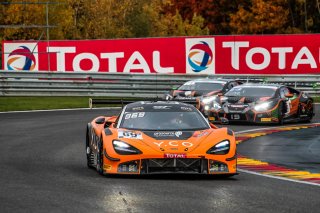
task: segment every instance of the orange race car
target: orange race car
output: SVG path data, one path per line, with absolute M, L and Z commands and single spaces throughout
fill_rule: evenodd
M 122 110 L 119 116 L 109 117 L 102 116 L 95 119 L 87 125 L 86 140 L 86 153 L 88 166 L 94 168 L 101 174 L 144 174 L 167 173 L 186 173 L 205 174 L 231 176 L 237 174 L 237 165 L 235 137 L 233 131 L 227 128 L 219 128 L 209 123 L 205 117 L 193 106 L 189 104 L 171 101 L 145 102 L 141 101 L 132 103 L 125 106 Z

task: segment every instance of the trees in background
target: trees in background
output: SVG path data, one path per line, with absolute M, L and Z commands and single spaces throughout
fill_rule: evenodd
M 320 4 L 319 0 L 196 0 L 62 0 L 49 0 L 49 25 L 55 26 L 50 31 L 50 39 L 96 39 L 142 37 L 187 36 L 217 34 L 262 34 L 285 33 L 320 33 Z M 39 25 L 46 26 L 46 4 L 28 4 L 31 3 L 47 2 L 47 0 L 5 0 L 8 4 L 0 4 L 0 25 L 18 25 L 22 26 Z M 14 40 L 23 39 L 46 39 L 46 28 L 37 27 L 29 28 L 24 27 L 6 28 L 1 27 L 0 32 L 0 39 Z

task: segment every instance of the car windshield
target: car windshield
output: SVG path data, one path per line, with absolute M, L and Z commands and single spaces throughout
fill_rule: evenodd
M 217 83 L 203 82 L 199 83 L 195 82 L 191 82 L 193 83 L 187 83 L 179 87 L 178 90 L 185 90 L 206 91 L 211 91 L 222 90 L 224 86 L 224 84 L 222 83 Z
M 275 87 L 235 87 L 225 94 L 225 96 L 229 96 L 253 97 L 271 97 L 275 95 L 276 89 Z
M 207 122 L 204 118 L 200 113 L 196 111 L 187 112 L 165 111 L 167 112 L 161 111 L 155 111 L 151 112 L 124 112 L 122 120 L 120 124 L 120 128 L 123 128 L 137 130 L 197 130 L 201 130 L 210 128 Z

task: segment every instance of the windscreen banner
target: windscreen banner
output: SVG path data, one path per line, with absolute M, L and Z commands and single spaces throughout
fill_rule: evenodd
M 136 73 L 151 74 L 199 74 L 203 75 L 224 74 L 261 74 L 265 75 L 272 74 L 290 75 L 295 74 L 320 74 L 320 35 L 315 34 L 289 35 L 216 36 L 194 37 L 147 38 L 131 39 L 97 40 L 74 40 L 52 41 L 2 41 L 2 69 L 14 71 L 24 70 L 29 71 L 55 71 L 70 72 L 77 71 L 89 73 L 97 72 L 106 73 L 127 73 L 132 74 Z

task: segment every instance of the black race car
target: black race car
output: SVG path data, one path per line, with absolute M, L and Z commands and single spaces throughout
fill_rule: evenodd
M 284 85 L 272 84 L 244 84 L 235 87 L 222 96 L 212 96 L 203 98 L 199 100 L 198 109 L 211 121 L 223 121 L 224 123 L 230 121 L 241 121 L 259 123 L 274 123 L 283 124 L 284 121 L 293 121 L 291 120 L 299 121 L 301 120 L 310 122 L 314 115 L 313 99 L 308 94 Z
M 223 94 L 228 91 L 235 86 L 242 84 L 240 81 L 231 79 L 199 79 L 195 80 L 189 81 L 177 88 L 175 88 L 167 94 L 166 93 L 164 99 L 167 100 L 196 100 L 197 97 L 206 96 L 210 96 L 215 95 L 220 93 Z

